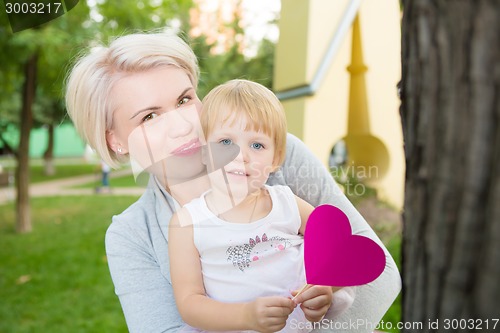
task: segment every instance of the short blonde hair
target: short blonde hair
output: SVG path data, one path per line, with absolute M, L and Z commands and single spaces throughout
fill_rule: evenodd
M 229 81 L 216 87 L 207 94 L 203 101 L 203 106 L 200 119 L 202 128 L 207 138 L 217 124 L 223 124 L 231 119 L 233 121 L 242 116 L 246 117 L 247 121 L 247 126 L 244 130 L 250 130 L 261 131 L 273 139 L 275 146 L 275 157 L 274 155 L 275 166 L 279 166 L 284 162 L 286 151 L 286 143 L 287 127 L 285 113 L 282 105 L 274 93 L 264 86 L 252 81 L 238 79 Z
M 107 144 L 106 133 L 113 128 L 113 104 L 111 92 L 115 84 L 126 75 L 145 71 L 162 66 L 174 66 L 185 70 L 196 90 L 198 81 L 199 71 L 196 57 L 188 44 L 175 34 L 171 32 L 161 32 L 159 33 L 139 33 L 127 35 L 117 38 L 107 47 L 94 48 L 87 54 L 78 59 L 68 76 L 66 82 L 66 103 L 67 111 L 81 137 L 95 150 L 105 163 L 115 168 L 123 161 Z

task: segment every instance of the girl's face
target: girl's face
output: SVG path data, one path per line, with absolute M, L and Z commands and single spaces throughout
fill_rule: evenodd
M 241 198 L 260 189 L 264 185 L 268 178 L 270 173 L 274 170 L 275 154 L 275 147 L 274 140 L 268 135 L 260 131 L 250 130 L 245 130 L 248 121 L 243 117 L 239 119 L 229 119 L 223 124 L 217 124 L 208 137 L 206 141 L 225 147 L 231 147 L 235 145 L 239 146 L 239 154 L 235 159 L 224 167 L 227 181 L 233 195 Z M 218 177 L 216 173 L 211 175 L 211 179 L 213 186 L 226 185 L 213 177 Z M 215 182 L 219 184 L 213 184 Z
M 164 66 L 147 71 L 127 75 L 116 83 L 112 91 L 112 98 L 114 102 L 113 123 L 113 129 L 107 133 L 108 144 L 113 150 L 123 154 L 129 153 L 135 174 L 145 170 L 170 183 L 170 179 L 184 180 L 200 173 L 205 168 L 201 162 L 200 143 L 201 130 L 199 120 L 199 112 L 201 108 L 201 103 L 189 78 L 185 71 L 173 66 Z

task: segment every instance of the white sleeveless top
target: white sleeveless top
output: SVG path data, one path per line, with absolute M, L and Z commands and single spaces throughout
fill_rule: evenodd
M 219 218 L 208 209 L 205 199 L 205 194 L 184 206 L 190 212 L 193 222 L 194 244 L 199 252 L 205 289 L 208 296 L 213 299 L 224 302 L 247 302 L 263 296 L 291 296 L 291 291 L 301 288 L 305 283 L 305 275 L 303 261 L 303 236 L 297 234 L 302 223 L 294 194 L 287 186 L 265 186 L 272 200 L 272 208 L 269 214 L 263 218 L 249 223 L 230 223 Z M 301 330 L 290 330 L 290 322 L 293 317 L 300 322 L 307 320 L 298 306 L 289 318 L 285 332 L 299 331 Z

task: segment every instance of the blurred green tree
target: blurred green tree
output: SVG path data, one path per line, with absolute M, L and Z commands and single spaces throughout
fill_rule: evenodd
M 0 75 L 0 141 L 13 153 L 17 160 L 16 175 L 16 187 L 17 191 L 16 206 L 16 230 L 21 233 L 32 231 L 29 200 L 29 144 L 31 128 L 35 125 L 39 125 L 51 119 L 50 124 L 60 121 L 62 116 L 61 108 L 57 106 L 61 99 L 64 74 L 63 70 L 68 62 L 75 53 L 83 40 L 87 40 L 92 33 L 88 18 L 89 8 L 84 0 L 68 14 L 62 16 L 44 25 L 14 33 L 10 29 L 7 16 L 3 12 L 0 16 L 0 47 L 5 51 L 0 54 L 0 61 L 2 68 Z M 8 142 L 3 135 L 7 128 L 14 126 L 19 129 L 19 143 Z

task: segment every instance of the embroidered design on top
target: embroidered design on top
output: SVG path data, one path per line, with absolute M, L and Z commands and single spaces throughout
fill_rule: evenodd
M 270 238 L 264 233 L 260 239 L 258 235 L 254 239 L 250 238 L 248 243 L 229 247 L 226 252 L 228 256 L 227 260 L 232 262 L 234 266 L 243 272 L 246 268 L 250 267 L 251 262 L 257 261 L 276 252 L 280 252 L 291 246 L 290 241 L 280 236 L 275 236 Z

